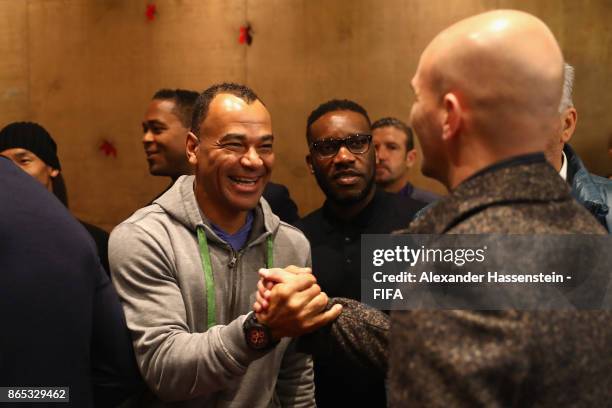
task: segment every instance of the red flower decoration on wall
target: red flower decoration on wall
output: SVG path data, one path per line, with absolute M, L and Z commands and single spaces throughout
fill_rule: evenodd
M 154 4 L 148 4 L 146 10 L 145 14 L 148 21 L 152 21 L 155 19 L 156 13 L 156 5 Z
M 113 143 L 107 140 L 104 140 L 101 144 L 99 148 L 100 151 L 106 156 L 112 156 L 116 158 L 117 154 L 117 150 L 113 144 Z
M 240 44 L 245 44 L 245 43 L 250 46 L 252 42 L 253 38 L 252 37 L 252 29 L 250 25 L 246 25 L 248 26 L 244 26 L 240 27 L 240 31 L 239 38 L 238 40 Z

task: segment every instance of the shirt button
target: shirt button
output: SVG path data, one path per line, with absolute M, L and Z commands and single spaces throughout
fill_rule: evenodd
M 348 259 L 347 257 L 346 262 L 350 264 L 351 263 L 351 259 Z
M 350 237 L 346 237 L 344 238 L 345 242 L 350 242 L 351 240 L 351 238 Z

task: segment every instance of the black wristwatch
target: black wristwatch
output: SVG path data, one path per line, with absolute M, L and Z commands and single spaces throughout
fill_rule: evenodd
M 243 324 L 243 329 L 247 345 L 252 349 L 257 350 L 267 350 L 276 346 L 280 341 L 272 338 L 270 327 L 258 322 L 254 313 L 250 313 Z

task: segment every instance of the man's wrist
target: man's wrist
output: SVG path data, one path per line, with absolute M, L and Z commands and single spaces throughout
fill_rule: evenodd
M 270 328 L 266 325 L 258 321 L 255 313 L 250 312 L 244 322 L 243 329 L 246 343 L 250 349 L 264 351 L 273 348 L 280 342 L 275 339 Z

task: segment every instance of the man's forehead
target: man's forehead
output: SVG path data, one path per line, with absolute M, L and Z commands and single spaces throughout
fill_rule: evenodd
M 339 110 L 326 113 L 314 122 L 312 126 L 314 131 L 315 128 L 360 128 L 360 130 L 368 130 L 369 126 L 366 118 L 360 113 L 349 110 Z
M 215 119 L 218 117 L 225 121 L 235 121 L 259 123 L 267 121 L 270 121 L 270 114 L 264 105 L 258 100 L 250 102 L 244 100 L 232 94 L 226 94 L 222 93 L 215 96 L 210 103 L 208 110 L 207 117 L 211 117 Z
M 399 129 L 394 126 L 383 126 L 385 127 L 378 128 L 372 131 L 373 138 L 376 143 L 394 144 L 403 145 L 407 140 L 407 135 L 403 131 Z
M 403 137 L 405 134 L 403 131 L 392 125 L 388 125 L 386 126 L 380 127 L 373 130 L 372 133 L 373 137 L 378 138 L 384 138 L 388 139 L 392 138 L 395 139 Z
M 8 156 L 24 156 L 31 155 L 37 157 L 34 153 L 29 150 L 28 150 L 24 148 L 17 147 L 13 148 L 10 148 L 0 152 L 1 155 Z
M 228 98 L 218 98 L 218 94 L 213 100 L 210 105 L 208 113 L 203 123 L 201 132 L 204 136 L 208 135 L 217 138 L 229 133 L 240 134 L 271 134 L 272 130 L 270 115 L 265 106 L 258 101 L 254 101 L 250 104 L 240 98 L 230 95 L 222 94 Z
M 176 105 L 174 101 L 172 100 L 153 99 L 150 103 L 145 114 L 145 122 L 161 116 L 169 115 L 173 115 L 178 118 L 174 110 Z

